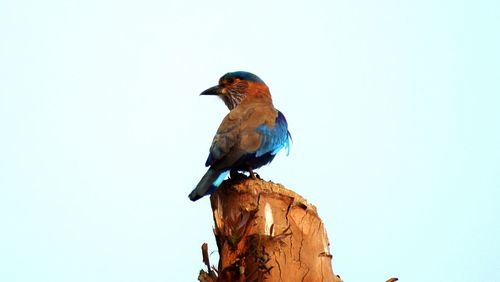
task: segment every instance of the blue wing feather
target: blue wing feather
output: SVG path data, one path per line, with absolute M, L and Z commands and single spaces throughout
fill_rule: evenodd
M 272 129 L 264 124 L 258 127 L 256 130 L 262 134 L 262 144 L 256 152 L 255 156 L 259 157 L 267 153 L 272 153 L 270 154 L 275 155 L 283 148 L 287 149 L 287 156 L 289 152 L 289 134 L 288 129 L 287 122 L 283 114 L 278 110 L 278 115 L 275 121 L 275 125 Z
M 288 155 L 289 149 L 289 135 L 287 121 L 282 113 L 278 111 L 278 115 L 275 121 L 275 126 L 271 129 L 265 124 L 260 125 L 256 130 L 262 134 L 262 141 L 261 145 L 256 152 L 242 156 L 234 165 L 232 169 L 243 170 L 247 170 L 249 164 L 255 169 L 267 164 L 273 160 L 275 156 L 281 149 L 286 148 Z
M 231 169 L 242 170 L 247 170 L 249 164 L 255 169 L 267 164 L 271 162 L 279 151 L 284 148 L 287 150 L 287 155 L 289 154 L 290 144 L 290 134 L 288 130 L 288 125 L 286 119 L 282 113 L 278 110 L 278 114 L 275 120 L 275 126 L 271 129 L 265 124 L 260 125 L 256 130 L 258 132 L 262 135 L 262 141 L 261 145 L 256 152 L 244 155 L 230 167 Z M 216 160 L 211 152 L 208 157 L 205 164 L 207 167 L 212 165 Z

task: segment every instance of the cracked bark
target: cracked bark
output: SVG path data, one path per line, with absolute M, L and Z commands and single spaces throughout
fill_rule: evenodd
M 216 275 L 209 276 L 205 271 L 200 272 L 199 281 L 205 282 L 248 281 L 331 281 L 338 282 L 342 281 L 333 271 L 331 262 L 332 258 L 329 248 L 329 241 L 323 223 L 317 213 L 315 206 L 307 202 L 304 198 L 280 185 L 258 179 L 240 178 L 227 180 L 212 195 L 210 199 L 215 223 L 214 232 L 220 257 Z

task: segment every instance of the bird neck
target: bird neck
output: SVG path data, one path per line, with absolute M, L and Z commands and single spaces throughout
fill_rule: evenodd
M 250 83 L 248 87 L 246 88 L 245 93 L 245 97 L 242 101 L 248 100 L 253 101 L 258 100 L 267 101 L 272 103 L 272 98 L 269 89 L 266 84 L 260 83 Z
M 228 89 L 229 94 L 222 97 L 224 102 L 229 109 L 232 110 L 237 107 L 241 104 L 245 105 L 250 104 L 261 103 L 272 104 L 272 98 L 268 87 L 262 83 L 258 83 L 251 82 L 243 84 L 245 85 L 238 90 L 232 89 Z
M 247 94 L 245 97 L 238 106 L 245 107 L 249 105 L 254 105 L 258 104 L 267 105 L 265 106 L 270 105 L 272 106 L 273 104 L 271 96 L 267 93 L 266 93 L 258 92 L 260 93 L 256 93 L 249 95 Z

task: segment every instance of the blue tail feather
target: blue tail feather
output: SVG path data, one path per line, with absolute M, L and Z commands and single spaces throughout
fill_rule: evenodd
M 220 186 L 220 185 L 227 175 L 228 175 L 229 171 L 221 171 L 210 168 L 205 174 L 200 181 L 196 187 L 189 195 L 190 200 L 195 201 L 203 197 L 203 196 L 211 194 L 216 188 Z

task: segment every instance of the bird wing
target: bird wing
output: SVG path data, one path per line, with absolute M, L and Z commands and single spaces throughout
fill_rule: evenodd
M 265 124 L 260 125 L 257 129 L 257 132 L 261 133 L 262 137 L 261 145 L 256 152 L 256 157 L 259 157 L 265 154 L 270 153 L 275 156 L 281 149 L 286 148 L 287 150 L 287 155 L 289 152 L 289 140 L 290 134 L 288 130 L 287 122 L 283 114 L 279 111 L 277 111 L 277 116 L 273 127 L 269 127 Z
M 244 107 L 237 107 L 226 116 L 222 122 L 214 138 L 210 149 L 210 153 L 205 166 L 216 166 L 219 168 L 229 167 L 246 154 L 266 150 L 265 148 L 261 148 L 263 144 L 263 140 L 271 140 L 263 135 L 270 133 L 266 129 L 273 128 L 279 112 L 271 105 L 255 104 Z
M 216 162 L 224 158 L 231 150 L 235 145 L 238 139 L 239 131 L 239 124 L 241 123 L 241 119 L 236 116 L 231 114 L 231 111 L 223 120 L 217 131 L 210 148 L 208 157 L 205 166 L 211 166 Z

